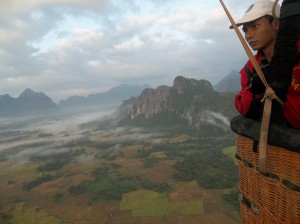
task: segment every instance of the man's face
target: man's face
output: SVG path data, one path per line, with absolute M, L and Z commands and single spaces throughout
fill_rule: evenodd
M 258 19 L 247 23 L 243 25 L 243 30 L 245 34 L 245 38 L 248 43 L 253 50 L 260 50 L 273 49 L 274 47 L 276 36 L 278 30 L 279 24 L 278 20 L 273 20 L 270 24 L 270 22 L 266 17 L 262 17 Z

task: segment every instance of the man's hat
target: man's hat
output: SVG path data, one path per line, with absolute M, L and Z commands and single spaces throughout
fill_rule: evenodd
M 243 16 L 243 17 L 236 21 L 236 25 L 239 26 L 244 24 L 245 23 L 253 21 L 261 17 L 266 15 L 270 15 L 273 16 L 272 10 L 273 8 L 274 2 L 269 0 L 258 0 L 248 8 Z M 276 5 L 275 14 L 278 18 L 280 14 L 280 8 L 279 4 Z M 230 29 L 234 28 L 232 27 L 234 26 L 230 26 Z

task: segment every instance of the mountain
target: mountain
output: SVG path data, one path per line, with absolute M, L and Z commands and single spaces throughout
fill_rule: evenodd
M 102 93 L 95 94 L 91 94 L 86 97 L 82 96 L 72 96 L 65 100 L 61 100 L 58 105 L 62 108 L 69 108 L 90 107 L 94 107 L 106 105 L 118 105 L 122 103 L 122 101 L 127 99 L 133 96 L 136 96 L 140 94 L 145 88 L 149 88 L 151 86 L 147 85 L 140 86 L 136 85 L 131 85 L 123 84 L 116 87 L 111 88 L 109 91 Z
M 228 74 L 221 80 L 215 85 L 214 84 L 213 88 L 215 91 L 224 92 L 237 92 L 239 91 L 241 87 L 240 82 L 240 75 L 237 71 L 233 70 Z
M 0 95 L 0 116 L 10 116 L 36 114 L 47 114 L 51 113 L 65 110 L 70 109 L 75 112 L 81 111 L 84 109 L 89 109 L 93 107 L 97 108 L 109 105 L 110 106 L 120 105 L 122 101 L 134 96 L 138 96 L 144 89 L 149 87 L 149 85 L 145 85 L 141 86 L 123 84 L 112 88 L 107 92 L 96 94 L 91 94 L 86 97 L 82 96 L 72 96 L 65 100 L 60 101 L 59 105 L 55 104 L 48 96 L 41 92 L 39 93 L 35 92 L 30 89 L 26 89 L 19 97 L 15 98 L 12 97 L 7 94 L 3 95 Z
M 186 78 L 179 76 L 175 78 L 172 87 L 166 86 L 160 86 L 155 89 L 149 88 L 145 89 L 138 97 L 133 97 L 123 103 L 114 114 L 121 119 L 120 123 L 130 123 L 151 126 L 155 125 L 166 126 L 183 129 L 195 129 L 197 130 L 210 128 L 208 129 L 216 131 L 221 130 L 229 131 L 229 120 L 237 114 L 234 105 L 234 93 L 221 93 L 214 90 L 210 82 L 205 80 L 199 80 Z
M 39 93 L 35 92 L 30 89 L 26 89 L 18 98 L 14 98 L 9 96 L 8 94 L 0 96 L 0 115 L 5 116 L 17 115 L 21 115 L 41 113 L 49 113 L 54 112 L 59 110 L 58 105 L 54 103 L 51 99 L 43 93 Z

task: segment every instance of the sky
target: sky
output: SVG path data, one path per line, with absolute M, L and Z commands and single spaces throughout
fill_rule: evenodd
M 0 0 L 0 95 L 8 94 L 13 97 L 18 97 L 25 89 L 29 88 L 36 92 L 43 92 L 57 103 L 61 100 L 75 95 L 84 96 L 91 94 L 105 92 L 111 88 L 122 84 L 137 85 L 149 84 L 153 88 L 162 85 L 172 86 L 175 77 L 180 75 L 188 78 L 203 79 L 215 84 L 223 78 L 233 69 L 239 71 L 246 61 L 247 57 L 234 31 L 229 29 L 230 22 L 218 0 L 203 1 L 197 0 L 30 0 L 23 1 L 14 0 Z M 247 0 L 240 1 L 232 0 L 223 1 L 235 20 L 239 19 L 253 1 Z

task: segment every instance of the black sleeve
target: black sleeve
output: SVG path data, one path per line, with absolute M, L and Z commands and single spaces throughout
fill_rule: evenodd
M 248 111 L 245 115 L 245 117 L 252 119 L 258 120 L 260 117 L 261 112 L 262 104 L 260 101 L 261 99 L 255 97 L 255 95 L 253 95 L 252 101 L 250 105 L 250 107 Z

